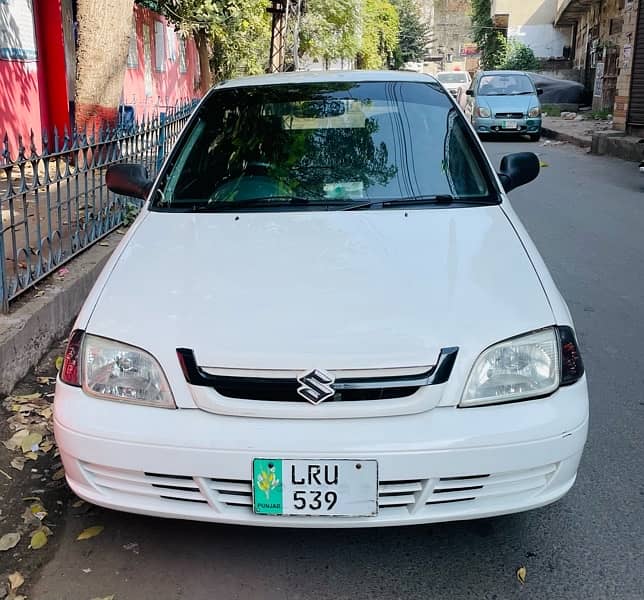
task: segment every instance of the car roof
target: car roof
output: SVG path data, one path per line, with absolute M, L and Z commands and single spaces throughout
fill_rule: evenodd
M 528 76 L 528 72 L 517 70 L 492 70 L 490 71 L 482 71 L 478 74 L 481 76 L 498 75 L 523 75 Z
M 437 82 L 432 75 L 410 71 L 362 71 L 302 71 L 242 77 L 225 81 L 216 86 L 217 89 L 267 85 L 321 83 L 348 82 Z

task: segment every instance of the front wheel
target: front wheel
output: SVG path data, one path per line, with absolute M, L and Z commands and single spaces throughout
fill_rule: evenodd
M 541 132 L 537 132 L 539 133 L 529 134 L 530 141 L 533 142 L 537 142 L 540 140 L 541 136 Z

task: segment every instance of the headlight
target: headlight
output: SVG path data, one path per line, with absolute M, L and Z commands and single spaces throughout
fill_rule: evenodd
M 560 364 L 559 341 L 555 328 L 549 328 L 540 331 L 508 340 L 490 347 L 479 356 L 469 376 L 460 405 L 466 407 L 506 402 L 536 397 L 549 394 L 558 388 L 560 383 Z
M 540 108 L 538 107 L 533 107 L 529 109 L 528 113 L 528 117 L 533 118 L 539 117 L 541 113 L 540 112 Z
M 101 398 L 117 401 L 166 408 L 175 408 L 176 406 L 166 378 L 158 362 L 148 353 L 138 348 L 100 337 L 85 334 L 82 347 L 83 368 L 82 387 L 88 394 Z
M 477 107 L 476 112 L 479 117 L 485 118 L 489 118 L 491 115 L 490 109 L 486 107 L 481 106 Z

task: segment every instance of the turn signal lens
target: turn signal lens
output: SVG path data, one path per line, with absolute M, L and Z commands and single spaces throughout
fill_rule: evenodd
M 81 368 L 80 363 L 80 351 L 84 335 L 84 331 L 80 330 L 74 330 L 70 336 L 64 357 L 63 363 L 59 375 L 62 382 L 68 385 L 79 387 L 81 386 L 80 377 Z
M 562 366 L 561 371 L 561 385 L 569 385 L 574 383 L 580 379 L 584 373 L 584 367 L 574 332 L 571 327 L 563 326 L 558 328 L 558 333 L 560 341 Z

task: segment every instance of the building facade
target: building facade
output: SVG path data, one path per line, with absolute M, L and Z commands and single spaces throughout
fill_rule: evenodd
M 491 6 L 493 20 L 496 26 L 506 31 L 508 40 L 516 40 L 530 47 L 538 58 L 569 58 L 572 52 L 572 27 L 567 24 L 558 25 L 555 23 L 557 11 L 557 0 L 493 0 Z
M 0 0 L 0 138 L 6 135 L 11 151 L 15 153 L 18 135 L 28 140 L 33 130 L 35 144 L 40 145 L 42 131 L 53 131 L 54 127 L 60 132 L 73 127 L 76 71 L 76 13 L 75 0 Z M 137 118 L 199 95 L 199 59 L 194 39 L 181 39 L 162 16 L 139 6 L 134 6 L 132 17 L 132 33 L 122 91 L 122 104 L 128 107 L 128 114 Z
M 575 41 L 574 64 L 581 73 L 583 82 L 593 94 L 593 109 L 610 112 L 613 116 L 614 129 L 626 130 L 629 119 L 629 109 L 631 104 L 642 103 L 642 116 L 638 118 L 644 128 L 644 64 L 641 79 L 633 86 L 633 79 L 637 77 L 638 69 L 634 69 L 634 63 L 644 63 L 644 55 L 636 61 L 636 48 L 644 49 L 644 41 L 637 40 L 638 28 L 639 0 L 604 0 L 600 3 L 589 0 L 559 0 L 556 20 L 557 24 L 565 24 L 573 27 Z M 637 93 L 636 97 L 631 97 L 632 87 Z M 640 29 L 640 34 L 644 34 L 644 30 Z
M 451 70 L 455 67 L 463 68 L 467 56 L 472 47 L 471 0 L 433 0 L 431 32 L 432 42 L 431 46 L 432 58 L 439 61 L 441 70 Z

